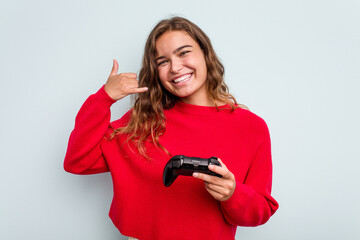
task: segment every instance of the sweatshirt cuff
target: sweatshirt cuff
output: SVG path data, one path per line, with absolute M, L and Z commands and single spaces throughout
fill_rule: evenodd
M 220 202 L 223 207 L 227 209 L 232 208 L 232 207 L 237 205 L 239 201 L 241 193 L 247 191 L 246 187 L 247 186 L 237 181 L 236 182 L 236 187 L 233 194 L 228 200 Z
M 102 102 L 108 106 L 110 107 L 112 104 L 116 102 L 116 101 L 111 98 L 106 92 L 104 88 L 105 88 L 105 85 L 103 85 L 94 95 L 96 99 L 100 102 Z

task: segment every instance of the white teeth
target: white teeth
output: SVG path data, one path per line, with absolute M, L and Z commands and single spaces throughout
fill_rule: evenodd
M 191 77 L 191 74 L 187 74 L 185 75 L 184 75 L 180 77 L 173 80 L 176 84 L 177 83 L 187 80 Z

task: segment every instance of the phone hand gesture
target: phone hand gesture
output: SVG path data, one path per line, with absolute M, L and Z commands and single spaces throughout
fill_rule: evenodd
M 105 90 L 108 95 L 114 100 L 116 101 L 121 99 L 125 97 L 130 94 L 134 94 L 144 92 L 148 90 L 148 88 L 147 87 L 143 87 L 139 88 L 139 86 L 136 73 L 122 73 L 118 74 L 118 63 L 114 58 L 113 63 L 113 65 L 112 70 L 108 79 L 105 85 Z

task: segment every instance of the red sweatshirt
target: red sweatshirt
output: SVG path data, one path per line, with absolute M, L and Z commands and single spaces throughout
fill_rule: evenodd
M 234 239 L 237 226 L 256 226 L 265 223 L 278 208 L 278 204 L 271 195 L 272 167 L 269 132 L 265 122 L 250 111 L 242 109 L 217 111 L 215 107 L 198 106 L 177 102 L 172 109 L 164 111 L 166 119 L 166 133 L 160 137 L 160 143 L 173 155 L 183 155 L 207 158 L 214 156 L 219 157 L 236 178 L 236 189 L 230 199 L 220 202 L 215 199 L 206 191 L 203 181 L 189 176 L 179 176 L 170 187 L 164 187 L 162 180 L 163 169 L 170 157 L 147 141 L 146 147 L 151 160 L 140 157 L 135 145 L 126 141 L 126 135 L 119 135 L 111 141 L 107 137 L 114 129 L 127 123 L 130 116 L 130 111 L 117 121 L 110 123 L 110 107 L 114 102 L 102 87 L 98 92 L 90 96 L 82 106 L 76 118 L 75 127 L 71 134 L 64 163 L 65 171 L 77 174 L 92 174 L 110 171 L 112 176 L 114 194 L 109 215 L 115 225 L 123 235 L 134 237 L 142 240 L 153 239 L 185 240 L 190 239 Z

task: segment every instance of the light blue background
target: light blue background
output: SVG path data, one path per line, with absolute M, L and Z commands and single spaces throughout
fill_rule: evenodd
M 255 228 L 238 228 L 236 239 L 274 239 L 278 240 L 329 239 L 360 239 L 359 227 L 360 203 L 359 187 L 360 177 L 359 137 L 360 133 L 359 95 L 360 65 L 360 2 L 356 0 L 319 0 L 197 1 L 193 0 L 175 1 L 98 1 L 0 0 L 0 122 L 0 240 L 29 239 L 78 240 L 123 239 L 107 215 L 112 196 L 112 185 L 110 175 L 77 176 L 66 173 L 62 167 L 69 135 L 74 125 L 74 118 L 84 100 L 104 84 L 110 72 L 113 58 L 117 58 L 122 72 L 138 72 L 146 37 L 153 26 L 162 18 L 178 14 L 195 22 L 210 36 L 216 51 L 225 66 L 227 83 L 238 100 L 267 121 L 272 139 L 274 172 L 273 195 L 280 203 L 280 208 L 266 225 Z M 130 98 L 113 105 L 113 120 L 121 115 L 130 107 Z

